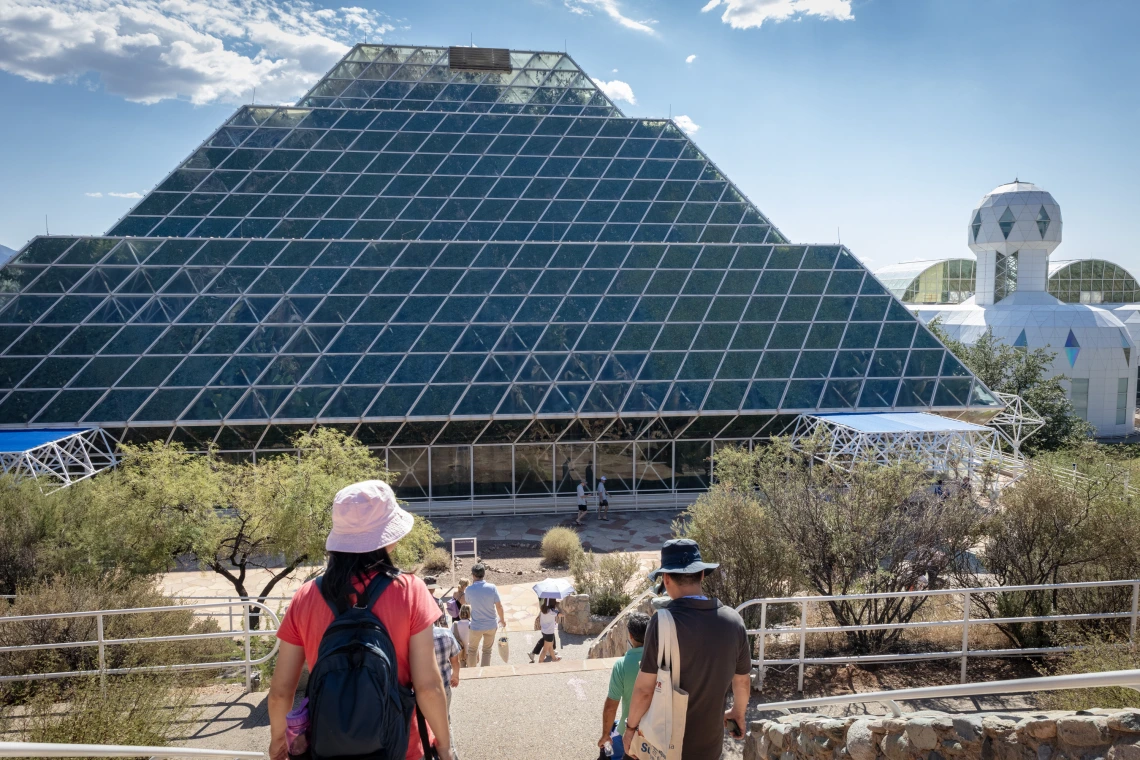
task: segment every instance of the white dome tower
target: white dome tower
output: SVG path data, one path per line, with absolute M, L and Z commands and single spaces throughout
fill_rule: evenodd
M 968 243 L 978 259 L 975 301 L 979 305 L 991 305 L 1004 299 L 1014 292 L 1043 293 L 1047 290 L 1048 272 L 1048 257 L 1061 241 L 1062 222 L 1060 207 L 1050 193 L 1031 183 L 1016 181 L 1001 185 L 986 195 L 971 213 L 968 228 Z
M 1061 302 L 1047 292 L 1049 254 L 1061 243 L 1061 210 L 1051 194 L 1030 183 L 1017 181 L 997 187 L 971 212 L 967 229 L 969 246 L 977 256 L 975 296 L 959 304 L 914 304 L 909 306 L 925 324 L 937 317 L 952 338 L 971 345 L 990 329 L 998 340 L 1013 347 L 1029 349 L 1046 348 L 1055 355 L 1050 375 L 1064 375 L 1076 413 L 1094 425 L 1100 436 L 1124 435 L 1132 432 L 1136 401 L 1138 349 L 1127 328 L 1111 310 L 1087 304 Z

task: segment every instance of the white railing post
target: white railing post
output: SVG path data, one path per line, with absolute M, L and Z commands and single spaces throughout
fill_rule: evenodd
M 98 649 L 98 664 L 100 676 L 101 691 L 105 693 L 106 681 L 106 671 L 104 633 L 104 619 L 101 611 L 96 617 Z
M 1130 646 L 1134 649 L 1136 645 L 1136 639 L 1138 612 L 1140 612 L 1140 581 L 1133 582 L 1133 588 L 1130 624 Z
M 761 608 L 760 631 L 759 639 L 758 656 L 759 661 L 758 668 L 758 686 L 762 689 L 766 673 L 765 660 L 766 638 L 766 626 L 767 606 L 767 602 L 761 602 Z
M 251 618 L 248 604 L 243 602 L 244 621 L 244 648 L 245 670 L 245 689 L 247 693 L 252 692 L 252 668 L 251 645 Z
M 964 594 L 963 613 L 961 659 L 960 664 L 961 676 L 961 683 L 966 683 L 969 645 L 969 628 L 971 612 L 971 606 L 972 594 L 968 591 Z
M 805 662 L 807 617 L 807 601 L 801 601 L 801 614 L 799 636 L 799 653 L 798 676 L 798 691 L 803 693 Z

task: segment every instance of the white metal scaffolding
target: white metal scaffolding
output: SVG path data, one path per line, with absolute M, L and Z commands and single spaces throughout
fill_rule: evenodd
M 55 491 L 90 477 L 116 464 L 115 440 L 100 428 L 83 429 L 0 431 L 0 472 L 19 478 L 30 477 L 36 479 L 44 492 Z
M 795 421 L 791 438 L 794 448 L 811 454 L 815 460 L 846 471 L 858 463 L 889 465 L 903 461 L 917 462 L 929 470 L 953 477 L 971 477 L 980 470 L 997 468 L 1000 460 L 997 432 L 991 428 L 924 413 L 852 414 L 800 415 Z

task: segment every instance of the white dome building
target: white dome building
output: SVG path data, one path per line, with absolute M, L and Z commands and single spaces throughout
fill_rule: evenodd
M 1075 411 L 1094 425 L 1100 437 L 1131 434 L 1136 404 L 1137 348 L 1124 323 L 1112 311 L 1089 304 L 1064 303 L 1048 293 L 1049 257 L 1061 242 L 1061 209 L 1050 193 L 1030 183 L 1017 181 L 1000 186 L 985 196 L 971 213 L 967 231 L 968 244 L 977 257 L 975 295 L 958 304 L 907 304 L 926 324 L 938 316 L 949 335 L 965 343 L 973 343 L 991 327 L 997 339 L 1013 346 L 1031 348 L 1045 347 L 1056 353 L 1052 373 L 1066 375 Z

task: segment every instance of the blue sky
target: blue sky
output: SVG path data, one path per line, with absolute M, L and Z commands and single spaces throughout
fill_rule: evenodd
M 783 232 L 796 242 L 833 242 L 838 237 L 873 268 L 904 260 L 964 255 L 968 212 L 986 191 L 1017 176 L 1050 189 L 1064 210 L 1065 240 L 1055 258 L 1111 257 L 1140 276 L 1140 251 L 1131 235 L 1140 198 L 1140 157 L 1135 138 L 1140 107 L 1140 50 L 1131 37 L 1140 19 L 1140 2 L 1115 0 L 719 0 L 443 0 L 312 2 L 302 0 L 7 0 L 0 13 L 0 244 L 19 248 L 49 222 L 52 233 L 103 233 L 145 193 L 258 88 L 258 102 L 290 102 L 358 40 L 521 48 L 568 50 L 612 94 L 634 98 L 617 103 L 629 115 L 689 117 L 696 141 Z

